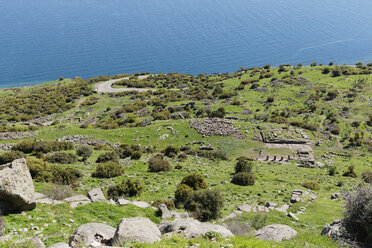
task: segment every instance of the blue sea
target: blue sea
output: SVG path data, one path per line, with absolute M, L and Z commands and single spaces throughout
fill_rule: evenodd
M 266 64 L 277 65 L 285 63 L 296 64 L 300 62 L 306 65 L 314 61 L 320 63 L 353 64 L 359 61 L 372 63 L 372 0 L 349 1 L 343 0 L 165 0 L 0 0 L 0 87 L 21 86 L 55 80 L 61 76 L 68 77 L 80 76 L 84 78 L 101 75 L 110 75 L 122 73 L 150 72 L 157 73 L 175 72 L 193 74 L 237 71 L 242 66 L 246 67 L 261 66 Z

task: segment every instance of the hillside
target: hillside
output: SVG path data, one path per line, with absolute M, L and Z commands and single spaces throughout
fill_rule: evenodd
M 163 221 L 157 212 L 159 204 L 164 203 L 178 213 L 188 212 L 190 216 L 212 223 L 224 225 L 236 236 L 226 238 L 214 233 L 188 239 L 182 235 L 163 235 L 162 240 L 151 245 L 127 242 L 120 244 L 127 247 L 305 247 L 341 247 L 341 244 L 321 234 L 325 225 L 343 217 L 344 201 L 341 193 L 372 182 L 372 64 L 351 66 L 317 65 L 306 67 L 300 65 L 242 69 L 236 73 L 192 76 L 175 73 L 104 76 L 88 79 L 65 79 L 29 88 L 0 90 L 0 150 L 0 165 L 23 157 L 27 159 L 36 191 L 53 200 L 61 200 L 74 195 L 85 195 L 93 189 L 100 188 L 111 202 L 82 203 L 72 207 L 72 203 L 49 204 L 53 202 L 38 201 L 34 210 L 4 215 L 5 235 L 10 235 L 3 247 L 20 247 L 13 243 L 26 237 L 38 236 L 48 246 L 58 242 L 68 243 L 75 230 L 81 225 L 92 222 L 104 223 L 116 228 L 122 218 L 145 216 L 158 225 Z M 280 242 L 259 240 L 254 237 L 255 231 L 269 224 L 285 224 L 297 231 L 296 237 Z M 210 191 L 224 199 L 217 209 L 205 211 L 197 200 L 199 196 L 189 197 L 197 191 Z M 183 178 L 192 173 L 198 173 L 200 185 L 181 190 Z M 142 208 L 132 204 L 118 204 L 114 201 L 122 197 L 130 201 L 144 201 L 154 206 Z M 96 86 L 113 79 L 104 87 Z

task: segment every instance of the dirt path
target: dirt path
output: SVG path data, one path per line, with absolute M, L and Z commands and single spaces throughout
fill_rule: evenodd
M 125 77 L 123 78 L 117 79 L 99 83 L 95 85 L 95 88 L 97 92 L 102 93 L 113 93 L 117 92 L 136 91 L 141 92 L 146 91 L 153 90 L 155 89 L 151 89 L 145 88 L 146 89 L 140 88 L 112 88 L 112 84 L 122 80 L 129 80 L 129 77 Z M 143 76 L 138 76 L 138 79 L 143 79 L 148 77 L 152 75 L 141 75 Z

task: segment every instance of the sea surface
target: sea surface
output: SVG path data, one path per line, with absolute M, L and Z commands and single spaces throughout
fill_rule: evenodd
M 301 62 L 305 65 L 315 61 L 319 63 L 353 64 L 359 61 L 372 63 L 372 0 L 349 1 L 343 0 L 165 0 L 0 0 L 0 88 L 33 84 L 54 80 L 61 76 L 68 77 L 80 76 L 84 78 L 101 75 L 110 75 L 122 73 L 148 72 L 159 73 L 175 72 L 193 74 L 237 71 L 242 66 L 246 67 L 261 66 L 268 64 L 275 66 L 285 63 L 296 64 Z

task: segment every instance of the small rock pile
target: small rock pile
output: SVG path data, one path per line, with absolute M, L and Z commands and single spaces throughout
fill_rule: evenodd
M 198 120 L 194 120 L 190 121 L 190 126 L 195 129 L 196 129 L 198 133 L 203 135 L 206 136 L 216 135 L 227 136 L 232 136 L 238 138 L 243 139 L 246 137 L 233 125 L 233 121 L 229 120 L 213 118 L 206 118 L 203 122 Z
M 308 189 L 304 191 L 304 190 L 295 189 L 292 194 L 290 200 L 291 203 L 301 202 L 304 201 L 303 198 L 308 197 L 309 197 L 309 201 L 311 202 L 317 199 L 315 192 Z
M 65 136 L 59 139 L 56 140 L 59 141 L 65 141 L 70 142 L 74 144 L 85 144 L 93 146 L 101 144 L 105 144 L 115 148 L 116 144 L 105 141 L 107 140 L 101 139 L 96 140 L 92 138 L 94 137 L 89 137 L 85 135 L 67 135 L 69 136 Z
M 4 143 L 0 144 L 0 151 L 4 151 L 9 150 L 17 143 Z
M 33 137 L 37 134 L 36 133 L 35 131 L 30 131 L 32 132 L 1 132 L 0 135 L 0 141 L 7 140 L 21 139 Z

